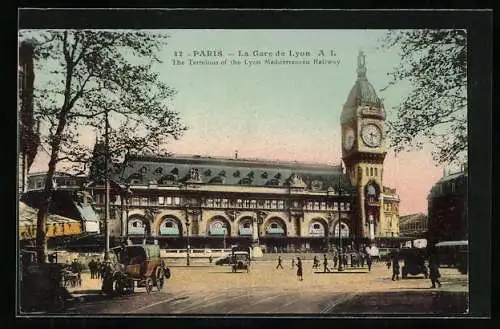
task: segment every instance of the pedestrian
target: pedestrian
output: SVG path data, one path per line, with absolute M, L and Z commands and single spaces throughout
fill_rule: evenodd
M 392 264 L 393 271 L 392 278 L 393 282 L 395 280 L 399 280 L 399 276 L 400 268 L 399 264 L 398 255 L 396 254 L 394 254 Z
M 295 258 L 292 258 L 291 266 L 292 270 L 295 266 Z
M 91 275 L 91 279 L 95 279 L 95 263 L 94 259 L 91 259 L 89 263 L 88 264 L 89 270 Z
M 348 265 L 348 258 L 347 254 L 344 254 L 343 257 L 343 262 L 345 267 L 349 266 Z
M 302 261 L 301 261 L 300 257 L 297 257 L 297 275 L 300 281 L 303 281 Z
M 350 262 L 351 262 L 350 266 L 353 267 L 354 267 L 355 263 L 355 255 L 354 253 L 350 253 Z
M 281 256 L 278 256 L 278 263 L 276 267 L 276 269 L 280 268 L 283 269 Z
M 339 260 L 338 256 L 339 257 L 337 253 L 338 252 L 334 252 L 333 257 L 334 268 L 337 268 L 338 258 Z
M 359 256 L 361 263 L 361 267 L 364 267 L 365 261 L 365 257 L 367 261 L 367 255 L 362 252 L 361 253 L 360 251 Z
M 317 269 L 319 265 L 319 262 L 317 256 L 315 255 L 313 259 L 313 269 Z
M 438 285 L 438 287 L 441 287 L 441 283 L 439 279 L 441 277 L 437 263 L 434 258 L 435 257 L 431 257 L 429 264 L 429 276 L 432 284 L 431 288 L 436 288 L 436 282 Z
M 329 268 L 328 267 L 328 260 L 326 254 L 324 254 L 324 259 L 323 263 L 324 267 L 324 273 L 329 272 L 331 272 Z
M 212 264 L 213 258 L 211 254 L 209 257 L 209 264 Z
M 367 261 L 368 270 L 371 271 L 372 261 L 371 255 L 367 254 L 369 255 L 366 255 L 366 263 Z
M 101 280 L 103 280 L 106 276 L 108 268 L 108 264 L 107 262 L 103 260 L 102 263 L 99 259 L 99 275 Z

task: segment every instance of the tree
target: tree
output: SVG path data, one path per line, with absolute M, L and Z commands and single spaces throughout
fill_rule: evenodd
M 467 162 L 467 43 L 466 30 L 391 30 L 380 40 L 383 48 L 400 48 L 401 62 L 388 74 L 391 78 L 390 83 L 383 90 L 404 81 L 409 82 L 411 90 L 396 108 L 396 117 L 388 120 L 388 131 L 391 138 L 391 145 L 397 153 L 403 150 L 421 149 L 426 141 L 436 146 L 432 156 L 437 163 L 446 164 L 457 164 Z
M 38 262 L 45 263 L 47 253 L 46 218 L 54 187 L 52 183 L 57 164 L 70 164 L 70 169 L 75 175 L 86 172 L 92 153 L 90 147 L 81 142 L 80 137 L 85 128 L 87 133 L 96 128 L 103 129 L 106 111 L 113 129 L 110 134 L 109 153 L 111 159 L 123 158 L 128 152 L 141 153 L 159 152 L 170 138 L 178 139 L 187 128 L 181 124 L 178 113 L 168 108 L 168 102 L 176 92 L 159 79 L 159 74 L 153 71 L 153 65 L 161 62 L 156 55 L 159 50 L 166 45 L 167 36 L 161 33 L 153 33 L 138 31 L 109 31 L 65 30 L 66 31 L 22 32 L 36 41 L 35 53 L 37 59 L 38 77 L 43 76 L 44 83 L 35 91 L 35 114 L 41 122 L 40 136 L 42 145 L 50 155 L 45 185 L 43 202 L 38 211 L 36 241 Z

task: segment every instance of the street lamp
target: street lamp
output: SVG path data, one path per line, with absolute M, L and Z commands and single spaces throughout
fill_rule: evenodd
M 223 226 L 223 248 L 226 249 L 226 233 L 227 231 L 225 223 Z
M 187 237 L 187 252 L 186 265 L 189 266 L 190 266 L 190 245 L 189 234 L 189 230 L 190 222 L 188 218 L 186 218 Z
M 341 176 L 343 173 L 342 161 L 340 164 L 341 166 L 341 172 L 338 177 L 338 192 L 339 198 L 338 207 L 338 228 L 339 248 L 339 260 L 338 271 L 343 271 L 343 264 L 342 266 L 343 260 L 342 243 L 341 226 L 342 228 L 341 213 L 340 204 L 342 193 L 341 180 Z
M 109 229 L 109 224 L 108 226 L 110 207 L 109 208 L 110 197 L 110 193 L 109 170 L 109 126 L 108 114 L 109 110 L 105 110 L 105 148 L 104 152 L 105 152 L 104 156 L 105 166 L 105 222 L 104 220 L 105 246 L 104 261 L 107 262 L 109 261 L 110 244 Z
M 190 266 L 190 239 L 189 241 L 190 233 L 189 228 L 191 223 L 190 222 L 188 215 L 188 211 L 190 206 L 190 203 L 189 202 L 185 204 L 185 215 L 186 233 L 187 240 L 186 251 L 187 255 L 186 256 L 186 265 L 189 266 Z

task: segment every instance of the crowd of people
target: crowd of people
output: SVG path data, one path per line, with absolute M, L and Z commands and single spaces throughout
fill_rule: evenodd
M 322 269 L 324 273 L 330 272 L 336 269 L 340 262 L 342 262 L 342 266 L 354 268 L 361 267 L 365 267 L 365 262 L 369 272 L 370 272 L 373 264 L 373 257 L 369 254 L 365 252 L 360 252 L 348 251 L 341 253 L 334 251 L 332 257 L 333 267 L 329 266 L 329 260 L 326 253 L 323 254 Z M 441 275 L 439 271 L 439 266 L 435 258 L 431 256 L 429 259 L 426 272 L 432 284 L 431 288 L 441 287 L 441 283 L 439 279 Z M 388 269 L 392 269 L 392 281 L 398 281 L 400 273 L 399 255 L 395 252 L 386 263 Z M 297 275 L 300 281 L 303 281 L 302 271 L 303 273 L 301 257 L 294 258 L 294 256 L 291 261 L 291 268 L 293 269 L 297 266 Z M 320 261 L 317 255 L 314 255 L 312 269 L 320 269 Z M 282 256 L 279 254 L 275 270 L 284 269 Z

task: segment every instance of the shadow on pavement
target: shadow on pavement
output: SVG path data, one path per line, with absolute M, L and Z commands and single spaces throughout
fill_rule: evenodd
M 468 292 L 455 292 L 441 291 L 434 289 L 424 289 L 420 291 L 379 292 L 365 293 L 357 296 L 339 305 L 331 311 L 331 313 L 340 314 L 412 314 L 435 315 L 445 316 L 456 315 L 463 315 L 467 314 L 468 306 Z
M 314 274 L 349 274 L 366 273 L 371 273 L 367 271 L 354 271 L 350 270 L 352 271 L 342 271 L 322 272 L 314 272 Z

